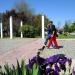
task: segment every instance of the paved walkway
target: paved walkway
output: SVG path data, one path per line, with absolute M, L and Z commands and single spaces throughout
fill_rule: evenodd
M 54 49 L 52 48 L 48 49 L 46 48 L 41 54 L 41 56 L 46 57 L 56 54 L 65 54 L 67 57 L 75 59 L 75 40 L 73 39 L 69 40 L 71 39 L 61 39 L 56 41 L 58 41 L 58 44 L 60 48 L 58 49 Z
M 19 61 L 23 59 L 25 60 L 25 58 L 27 63 L 29 61 L 27 59 L 31 58 L 36 55 L 36 54 L 38 50 L 37 49 L 42 46 L 40 45 L 41 43 L 41 39 L 36 39 L 38 38 L 32 39 L 28 39 L 24 38 L 26 39 L 11 39 L 13 40 L 7 39 L 3 39 L 1 40 L 0 38 L 0 64 L 4 64 L 8 62 L 10 64 L 8 65 L 15 64 L 16 64 L 16 59 L 20 60 Z
M 38 50 L 38 49 L 42 47 L 43 43 L 42 39 L 36 39 L 38 38 L 32 39 L 28 39 L 24 38 L 26 39 L 12 39 L 14 40 L 6 39 L 0 39 L 0 64 L 4 64 L 8 62 L 10 64 L 16 64 L 16 59 L 20 60 L 19 61 L 23 59 L 27 62 L 29 61 L 27 59 L 31 58 L 36 55 L 36 54 Z M 59 51 L 58 49 L 52 49 L 54 48 L 48 49 L 46 48 L 42 53 L 41 51 L 41 56 L 46 57 L 48 57 L 55 54 L 62 54 L 60 53 L 64 54 L 69 57 L 75 59 L 75 40 L 58 40 L 58 43 L 60 47 Z

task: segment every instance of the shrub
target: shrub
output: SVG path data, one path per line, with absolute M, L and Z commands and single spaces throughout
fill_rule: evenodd
M 35 26 L 29 25 L 23 25 L 23 27 L 21 27 L 19 31 L 21 32 L 22 30 L 24 37 L 34 38 L 36 35 L 37 30 L 33 27 Z

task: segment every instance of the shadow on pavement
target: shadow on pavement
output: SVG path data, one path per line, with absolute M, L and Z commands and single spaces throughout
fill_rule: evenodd
M 63 46 L 59 46 L 59 50 L 61 48 L 63 48 Z

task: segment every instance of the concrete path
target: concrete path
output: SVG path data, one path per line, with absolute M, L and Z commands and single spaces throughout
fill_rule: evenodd
M 16 60 L 17 58 L 20 62 L 23 58 L 26 62 L 27 64 L 29 57 L 30 59 L 34 56 L 35 56 L 39 48 L 41 48 L 43 44 L 43 40 L 41 39 L 36 39 L 38 38 L 32 39 L 28 39 L 24 38 L 26 39 L 12 39 L 14 40 L 6 39 L 0 39 L 0 64 L 2 65 L 8 62 L 10 64 L 8 65 L 14 64 L 15 66 L 16 62 Z M 64 54 L 69 57 L 75 59 L 75 40 L 58 40 L 58 43 L 60 47 L 60 49 L 52 49 L 54 48 L 48 49 L 46 48 L 42 53 L 41 51 L 41 56 L 46 58 L 47 57 L 48 57 L 55 54 Z
M 29 61 L 27 59 L 31 58 L 36 55 L 36 54 L 38 50 L 37 49 L 42 46 L 40 45 L 41 43 L 41 39 L 36 39 L 38 38 L 34 39 L 17 39 L 13 40 L 15 39 L 11 40 L 9 38 L 9 42 L 7 38 L 7 41 L 6 39 L 2 40 L 0 38 L 1 43 L 0 41 L 0 64 L 2 65 L 8 62 L 9 64 L 9 65 L 13 64 L 17 64 L 16 63 L 17 58 L 19 61 L 23 59 L 27 62 Z
M 75 39 L 58 39 L 57 42 L 58 40 L 58 44 L 60 48 L 58 49 L 54 49 L 52 48 L 48 49 L 46 48 L 41 54 L 41 56 L 46 57 L 57 54 L 64 54 L 68 57 L 74 59 L 75 59 Z

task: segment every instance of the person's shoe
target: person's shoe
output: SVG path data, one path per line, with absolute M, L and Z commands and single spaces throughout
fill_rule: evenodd
M 44 50 L 45 46 L 43 46 L 43 47 L 38 50 L 42 50 L 40 51 Z

